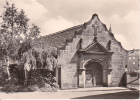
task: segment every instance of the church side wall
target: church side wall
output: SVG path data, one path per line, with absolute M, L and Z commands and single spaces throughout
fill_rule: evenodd
M 76 38 L 73 38 L 73 41 L 68 43 L 66 46 L 65 50 L 59 50 L 59 52 L 58 61 L 61 66 L 61 89 L 67 89 L 74 88 L 78 88 L 78 69 L 77 71 L 78 67 L 77 69 L 78 65 L 77 67 L 78 60 L 78 56 L 76 52 L 78 50 L 76 49 L 78 45 L 77 45 L 80 39 L 77 35 Z
M 121 47 L 117 45 L 119 44 L 116 44 L 112 45 L 112 51 L 115 51 L 113 55 L 112 56 L 112 60 L 111 61 L 113 70 L 112 71 L 112 86 L 119 86 L 119 84 L 123 74 L 124 74 L 125 68 L 125 67 L 127 64 L 127 52 L 121 48 L 119 48 Z

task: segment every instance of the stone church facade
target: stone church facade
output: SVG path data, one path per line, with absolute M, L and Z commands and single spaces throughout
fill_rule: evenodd
M 93 14 L 92 18 L 87 22 L 81 25 L 75 26 L 59 32 L 49 35 L 42 37 L 42 40 L 46 42 L 48 44 L 53 47 L 55 47 L 58 49 L 58 53 L 57 60 L 58 58 L 58 63 L 61 67 L 56 70 L 56 75 L 59 86 L 63 89 L 78 88 L 100 86 L 119 86 L 123 74 L 124 74 L 125 70 L 125 66 L 127 66 L 128 52 L 128 51 L 123 48 L 120 42 L 117 41 L 112 33 L 111 26 L 109 30 L 107 29 L 106 25 L 101 22 L 97 14 Z

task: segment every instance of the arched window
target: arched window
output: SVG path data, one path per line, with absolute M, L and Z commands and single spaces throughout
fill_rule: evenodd
M 111 40 L 108 41 L 110 42 L 108 42 L 106 47 L 110 52 L 111 48 Z

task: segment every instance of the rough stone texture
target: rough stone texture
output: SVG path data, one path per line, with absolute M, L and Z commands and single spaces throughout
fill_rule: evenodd
M 68 42 L 64 50 L 59 50 L 60 53 L 58 58 L 60 63 L 62 67 L 61 68 L 61 87 L 62 89 L 73 88 L 82 87 L 84 78 L 84 75 L 82 71 L 78 73 L 78 68 L 83 65 L 82 63 L 89 59 L 101 59 L 107 63 L 109 63 L 109 59 L 107 56 L 103 55 L 93 55 L 95 56 L 88 54 L 82 55 L 85 57 L 78 57 L 77 53 L 76 53 L 79 41 L 81 37 L 82 41 L 81 47 L 84 48 L 85 48 L 90 44 L 91 44 L 95 36 L 96 33 L 97 35 L 97 40 L 102 46 L 106 47 L 106 46 L 110 39 L 111 41 L 111 52 L 114 52 L 111 59 L 111 66 L 109 66 L 113 69 L 111 73 L 112 78 L 110 84 L 114 86 L 118 86 L 121 78 L 124 72 L 124 68 L 126 64 L 127 66 L 127 52 L 115 38 L 112 33 L 111 33 L 107 30 L 105 26 L 99 19 L 97 15 L 94 15 L 90 21 L 86 23 L 85 27 L 80 30 L 82 31 L 77 31 L 82 34 L 80 35 L 76 35 L 75 39 L 74 37 L 72 41 L 73 42 Z M 103 79 L 103 80 L 105 84 L 104 86 L 107 86 L 107 80 L 108 82 L 107 74 L 108 74 L 107 70 L 103 70 L 103 76 L 105 76 Z M 93 24 L 97 24 L 98 28 L 95 33 L 95 28 L 93 28 Z M 78 60 L 79 58 L 80 62 L 78 64 Z M 79 83 L 79 87 L 78 84 Z M 108 61 L 105 61 L 106 60 Z M 79 82 L 78 81 L 79 79 Z
M 73 88 L 84 87 L 85 75 L 85 68 L 84 64 L 89 60 L 90 62 L 90 59 L 93 60 L 97 61 L 98 63 L 102 63 L 104 62 L 106 64 L 102 64 L 103 68 L 103 80 L 104 86 L 118 86 L 120 82 L 122 75 L 123 75 L 125 66 L 127 65 L 128 51 L 123 48 L 120 42 L 117 41 L 114 36 L 112 32 L 113 31 L 108 31 L 105 24 L 102 23 L 99 19 L 97 14 L 94 14 L 91 19 L 91 20 L 81 25 L 70 28 L 65 30 L 48 36 L 42 37 L 41 37 L 39 41 L 41 41 L 44 43 L 49 44 L 49 45 L 57 48 L 58 50 L 58 62 L 61 66 L 61 88 L 64 89 Z M 92 40 L 96 38 L 94 37 L 97 37 L 97 41 L 103 48 L 107 49 L 109 48 L 106 48 L 110 40 L 111 42 L 110 49 L 112 50 L 108 51 L 104 51 L 103 54 L 95 53 L 95 49 L 94 47 L 93 51 L 85 51 L 89 53 L 78 53 L 79 50 L 86 50 L 86 48 L 91 44 L 96 42 Z M 112 56 L 108 54 L 104 54 L 104 52 L 114 52 Z M 98 53 L 99 51 L 100 50 L 96 50 Z M 113 70 L 111 72 L 110 68 L 111 69 Z M 110 79 L 112 80 L 107 80 Z
M 76 35 L 76 39 L 75 37 L 72 42 L 68 43 L 65 49 L 63 50 L 59 50 L 59 55 L 58 53 L 59 57 L 58 55 L 58 61 L 61 66 L 61 88 L 64 89 L 73 88 L 77 88 L 78 86 L 78 69 L 77 71 L 78 67 L 77 64 L 78 60 L 78 56 L 76 52 L 77 52 L 77 45 L 80 39 L 80 37 L 79 39 Z
M 112 56 L 111 63 L 112 63 L 111 66 L 113 69 L 111 73 L 112 75 L 112 85 L 114 86 L 118 86 L 119 82 L 120 82 L 120 78 L 121 78 L 124 71 L 125 64 L 126 66 L 127 64 L 127 52 L 115 38 L 107 29 L 106 31 L 106 28 L 99 19 L 98 16 L 94 16 L 88 23 L 91 23 L 88 25 L 87 26 L 85 30 L 83 30 L 82 36 L 83 42 L 82 47 L 84 48 L 88 46 L 92 41 L 94 37 L 94 31 L 92 27 L 93 24 L 95 24 L 95 21 L 98 25 L 97 37 L 97 41 L 105 47 L 106 47 L 106 46 L 110 39 L 111 41 L 111 52 L 114 52 Z

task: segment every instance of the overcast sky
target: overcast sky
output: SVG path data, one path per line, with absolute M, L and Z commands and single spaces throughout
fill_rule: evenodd
M 140 17 L 139 10 L 140 12 L 139 4 L 140 4 L 139 0 L 6 0 L 10 3 L 15 3 L 16 7 L 19 9 L 23 9 L 30 20 L 30 23 L 33 23 L 37 25 L 41 28 L 41 35 L 45 35 L 53 33 L 73 26 L 82 24 L 85 22 L 89 21 L 94 13 L 98 14 L 99 17 L 102 22 L 109 28 L 111 22 L 112 30 L 117 40 L 121 42 L 124 48 L 128 50 L 132 49 L 136 49 L 140 48 L 140 28 L 139 30 L 140 24 Z M 3 10 L 3 6 L 5 5 L 5 0 L 0 0 L 0 14 Z

